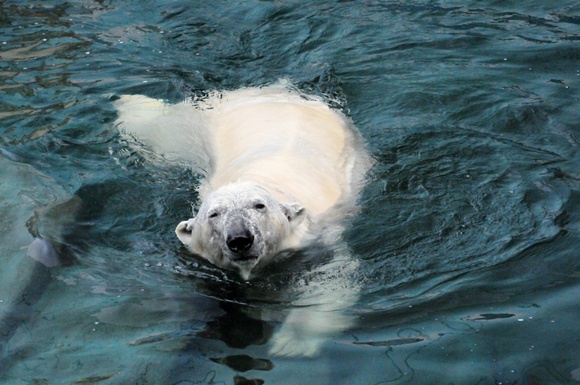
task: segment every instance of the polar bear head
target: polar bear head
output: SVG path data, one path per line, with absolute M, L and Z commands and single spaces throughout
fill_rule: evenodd
M 237 270 L 244 279 L 248 279 L 253 268 L 258 264 L 263 265 L 269 262 L 278 252 L 295 246 L 296 230 L 306 216 L 305 209 L 298 203 L 283 204 L 266 190 L 254 184 L 246 183 L 233 183 L 213 191 L 202 203 L 195 218 L 180 223 L 176 229 L 177 237 L 195 254 L 199 255 L 219 267 L 232 270 Z

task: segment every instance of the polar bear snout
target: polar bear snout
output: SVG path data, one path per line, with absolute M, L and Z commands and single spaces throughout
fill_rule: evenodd
M 226 243 L 228 248 L 236 255 L 243 256 L 244 253 L 250 249 L 254 242 L 254 236 L 246 227 L 240 226 L 234 229 L 230 230 L 227 236 Z

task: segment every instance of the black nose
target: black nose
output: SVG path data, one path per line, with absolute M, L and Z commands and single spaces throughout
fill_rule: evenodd
M 252 245 L 254 240 L 254 236 L 246 229 L 228 235 L 226 242 L 228 247 L 232 252 L 240 254 L 249 249 Z

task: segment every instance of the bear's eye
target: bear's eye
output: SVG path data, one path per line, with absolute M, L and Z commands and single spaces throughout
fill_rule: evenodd
M 220 214 L 216 211 L 212 211 L 214 212 L 209 213 L 208 218 L 217 218 L 219 215 Z
M 255 209 L 257 210 L 261 210 L 265 209 L 266 206 L 262 203 L 256 203 L 254 206 Z

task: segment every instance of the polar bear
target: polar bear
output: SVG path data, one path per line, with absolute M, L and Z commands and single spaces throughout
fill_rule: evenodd
M 200 206 L 195 216 L 179 223 L 175 231 L 179 240 L 195 254 L 222 268 L 237 271 L 243 279 L 247 280 L 284 251 L 302 248 L 314 242 L 323 242 L 333 249 L 336 268 L 343 272 L 356 270 L 357 264 L 341 241 L 343 220 L 353 211 L 367 171 L 372 163 L 361 136 L 349 119 L 339 111 L 330 108 L 321 98 L 303 94 L 283 83 L 266 87 L 241 89 L 214 93 L 202 101 L 188 101 L 173 105 L 142 96 L 123 96 L 115 102 L 119 115 L 117 123 L 122 130 L 131 134 L 170 160 L 190 162 L 207 176 L 199 187 Z M 356 301 L 359 290 L 346 282 L 334 282 L 312 286 L 307 299 L 299 299 L 278 334 L 273 338 L 272 353 L 294 356 L 299 355 L 311 356 L 317 353 L 326 335 L 350 327 L 351 320 L 335 313 Z

